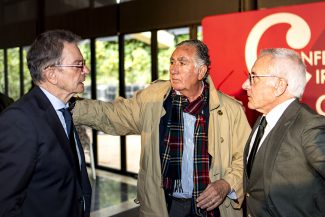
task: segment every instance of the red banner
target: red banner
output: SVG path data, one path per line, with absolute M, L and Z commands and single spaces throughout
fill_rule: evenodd
M 302 57 L 307 67 L 307 80 L 308 80 L 302 101 L 306 103 L 320 114 L 325 115 L 325 90 L 324 86 L 325 80 L 325 2 L 315 3 L 269 9 L 223 15 L 212 16 L 204 18 L 202 22 L 204 42 L 208 45 L 212 62 L 211 73 L 215 86 L 225 93 L 232 95 L 246 104 L 247 101 L 246 92 L 241 89 L 241 85 L 247 78 L 248 73 L 253 65 L 261 48 L 284 47 L 296 50 Z M 252 113 L 248 111 L 248 117 L 251 121 L 254 117 Z

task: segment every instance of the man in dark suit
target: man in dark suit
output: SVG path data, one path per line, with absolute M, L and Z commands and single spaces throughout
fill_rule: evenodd
M 263 114 L 257 121 L 248 140 L 244 153 L 244 189 L 246 193 L 247 216 L 262 217 L 277 217 L 284 216 L 288 217 L 325 216 L 325 117 L 317 114 L 306 105 L 302 104 L 299 100 L 303 94 L 306 83 L 306 68 L 298 54 L 291 50 L 282 48 L 262 50 L 252 69 L 248 80 L 242 85 L 248 95 L 248 107 Z
M 83 82 L 89 70 L 86 66 L 82 55 L 77 45 L 80 38 L 71 32 L 63 30 L 53 30 L 44 33 L 37 37 L 27 54 L 27 62 L 35 87 L 27 94 L 11 106 L 0 115 L 0 216 L 31 217 L 88 217 L 90 213 L 91 188 L 86 169 L 83 151 L 67 110 L 68 102 L 73 95 L 84 90 Z

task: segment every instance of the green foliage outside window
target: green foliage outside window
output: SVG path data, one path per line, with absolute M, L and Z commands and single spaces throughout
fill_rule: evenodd
M 90 55 L 90 42 L 89 40 L 85 40 L 81 42 L 78 46 L 82 54 L 84 59 L 85 59 L 87 67 L 90 69 L 91 68 Z M 90 75 L 89 74 L 86 78 L 85 83 L 84 81 L 85 85 L 90 85 L 91 81 Z
M 118 78 L 119 58 L 118 47 L 118 43 L 116 38 L 116 41 L 107 41 L 97 40 L 96 43 L 96 59 L 97 83 L 100 84 L 116 84 L 117 86 Z
M 125 58 L 124 62 L 125 74 L 125 80 L 126 86 L 136 84 L 140 84 L 141 87 L 151 82 L 151 48 L 149 44 L 132 38 L 125 40 Z M 108 38 L 97 39 L 95 44 L 96 48 L 96 78 L 97 86 L 99 89 L 102 85 L 111 86 L 115 86 L 116 94 L 118 94 L 119 66 L 119 62 L 118 43 L 117 38 L 112 37 Z M 88 68 L 89 66 L 90 54 L 90 50 L 89 43 L 82 42 L 79 47 L 86 61 Z M 86 92 L 90 85 L 90 76 L 89 75 L 85 83 L 86 87 L 87 85 Z M 98 92 L 97 97 L 101 94 Z M 89 93 L 86 97 L 90 97 Z
M 24 82 L 24 93 L 30 92 L 28 91 L 31 89 L 32 85 L 32 80 L 27 64 L 27 58 L 26 60 L 28 49 L 29 51 L 29 47 L 24 47 L 23 50 L 23 70 L 24 74 L 23 72 L 24 80 L 23 78 Z
M 9 83 L 8 88 L 9 86 L 9 91 L 8 95 L 16 101 L 20 96 L 20 81 L 19 62 L 19 48 L 12 48 L 7 50 L 8 58 L 8 72 L 9 80 L 8 78 Z
M 129 40 L 125 40 L 125 83 L 128 84 L 132 84 L 136 83 L 141 84 L 147 84 L 151 82 L 151 50 L 150 44 L 147 44 L 141 41 L 135 40 L 136 39 L 131 39 Z
M 138 83 L 142 84 L 147 84 L 151 82 L 151 45 L 133 38 L 125 40 L 125 84 L 132 84 Z M 116 40 L 96 40 L 96 72 L 97 84 L 104 84 L 111 83 L 115 84 L 118 79 L 119 55 L 117 37 Z M 170 57 L 175 48 L 174 46 L 167 48 L 159 49 L 158 66 L 160 79 L 169 79 L 169 73 Z M 79 46 L 82 53 L 87 62 L 87 66 L 90 67 L 90 43 L 81 43 Z M 189 34 L 175 35 L 175 44 L 187 39 L 189 39 Z M 90 79 L 86 79 L 86 85 L 90 85 Z

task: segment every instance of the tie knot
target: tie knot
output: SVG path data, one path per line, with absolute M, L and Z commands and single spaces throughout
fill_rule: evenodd
M 63 115 L 66 119 L 68 116 L 68 118 L 72 116 L 70 111 L 69 108 L 63 108 L 59 109 L 60 113 L 61 111 Z
M 68 111 L 68 108 L 64 108 L 66 107 L 59 109 L 59 111 L 63 113 Z
M 264 128 L 266 127 L 267 123 L 265 116 L 264 115 L 261 119 L 261 120 L 259 125 Z

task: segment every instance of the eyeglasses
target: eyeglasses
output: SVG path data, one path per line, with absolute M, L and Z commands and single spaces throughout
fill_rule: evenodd
M 86 66 L 85 60 L 82 60 L 81 64 L 57 64 L 50 66 L 45 67 L 45 69 L 53 67 L 74 67 L 80 69 L 84 69 Z
M 61 64 L 53 65 L 53 67 L 75 67 L 80 69 L 84 69 L 85 66 L 86 68 L 85 59 L 84 61 L 83 59 L 81 64 Z
M 278 76 L 267 74 L 260 75 L 256 75 L 249 73 L 248 75 L 248 79 L 251 86 L 254 82 L 254 78 L 257 77 L 278 77 Z

